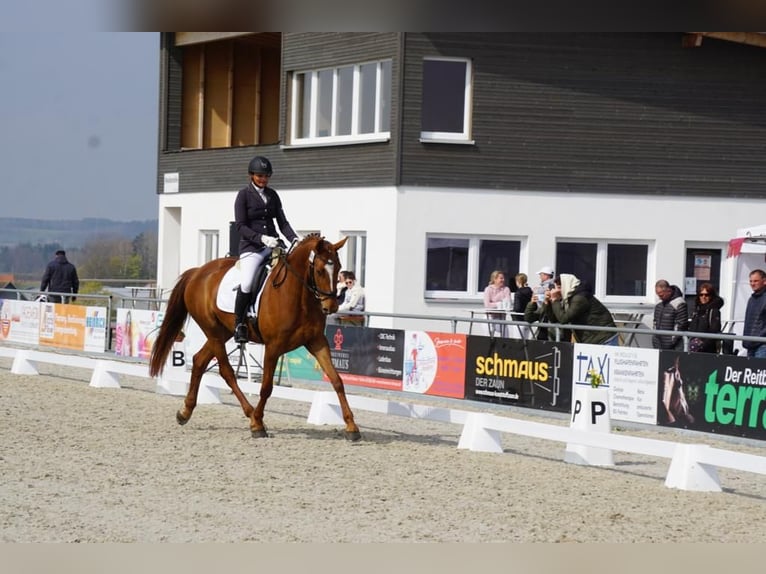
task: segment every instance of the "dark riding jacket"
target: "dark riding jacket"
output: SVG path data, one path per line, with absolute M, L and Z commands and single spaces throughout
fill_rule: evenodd
M 65 255 L 56 255 L 54 259 L 49 262 L 41 280 L 40 291 L 46 291 L 48 288 L 51 292 L 58 293 L 78 293 L 79 289 L 79 278 L 75 267 L 72 263 L 68 261 Z
M 297 235 L 287 220 L 283 210 L 281 201 L 276 191 L 271 186 L 263 189 L 267 202 L 263 200 L 252 182 L 239 191 L 235 200 L 235 219 L 236 227 L 240 236 L 239 251 L 241 253 L 262 251 L 265 247 L 261 240 L 262 235 L 278 237 L 274 221 L 275 219 L 283 235 L 291 242 L 296 239 Z
M 766 337 L 766 288 L 752 293 L 747 303 L 743 333 L 744 336 Z M 761 346 L 763 343 L 752 341 L 743 341 L 742 345 L 745 349 L 754 350 Z
M 687 303 L 679 287 L 671 284 L 672 294 L 669 300 L 665 301 L 661 301 L 655 306 L 653 320 L 653 328 L 657 330 L 678 331 L 684 331 L 688 330 L 688 324 L 689 320 Z M 653 347 L 659 349 L 668 349 L 683 350 L 683 339 L 681 336 L 665 335 L 653 335 L 652 338 Z

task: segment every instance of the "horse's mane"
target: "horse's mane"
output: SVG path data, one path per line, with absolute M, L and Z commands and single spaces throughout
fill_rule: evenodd
M 325 240 L 324 236 L 317 232 L 313 232 L 304 236 L 301 241 L 297 243 L 290 253 L 293 253 L 299 249 L 312 243 L 316 242 L 317 246 L 321 242 Z

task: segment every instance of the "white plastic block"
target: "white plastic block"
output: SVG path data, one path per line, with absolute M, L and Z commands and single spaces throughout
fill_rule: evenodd
M 91 387 L 104 388 L 121 388 L 119 382 L 119 378 L 117 374 L 109 370 L 109 362 L 100 360 L 97 361 L 91 377 L 89 385 Z
M 490 428 L 491 415 L 480 413 L 469 413 L 466 418 L 458 445 L 458 449 L 468 449 L 474 451 L 502 453 L 503 451 L 500 441 L 500 433 L 496 430 Z
M 11 373 L 23 375 L 38 375 L 39 373 L 31 359 L 31 352 L 26 350 L 19 350 L 16 354 L 11 369 Z
M 688 444 L 677 444 L 666 478 L 665 487 L 686 490 L 712 492 L 721 492 L 721 488 L 716 467 L 708 464 L 700 463 L 698 457 L 705 449 L 709 449 L 708 445 Z
M 345 424 L 342 414 L 340 406 L 337 401 L 337 396 L 334 392 L 326 391 L 315 391 L 307 421 L 308 424 L 321 425 L 330 425 Z
M 570 421 L 570 428 L 593 432 L 600 432 L 607 433 L 611 432 L 611 426 L 608 387 L 595 388 L 579 385 L 574 388 L 572 403 L 572 417 Z M 609 449 L 570 442 L 565 446 L 564 461 L 569 463 L 596 466 L 614 466 L 613 452 Z

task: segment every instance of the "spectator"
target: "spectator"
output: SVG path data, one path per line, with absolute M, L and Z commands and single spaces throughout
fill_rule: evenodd
M 484 291 L 483 300 L 485 309 L 500 309 L 504 308 L 510 310 L 511 308 L 511 293 L 509 288 L 505 283 L 505 274 L 499 270 L 493 270 L 490 275 L 489 282 Z M 487 319 L 505 320 L 505 313 L 487 313 Z M 491 324 L 491 332 L 503 332 L 503 325 L 497 324 Z
M 688 327 L 688 309 L 687 304 L 681 291 L 677 286 L 669 284 L 668 280 L 660 279 L 655 283 L 655 293 L 660 300 L 654 308 L 653 326 L 654 330 L 665 330 L 686 331 Z M 653 335 L 652 342 L 654 348 L 670 350 L 683 350 L 683 344 L 682 336 L 664 335 Z
M 339 272 L 338 281 L 336 288 L 336 298 L 339 305 L 342 304 L 345 299 L 345 294 L 348 288 L 346 285 L 346 281 L 348 277 L 348 272 L 344 270 Z
M 536 340 L 552 341 L 556 341 L 556 330 L 543 327 L 542 323 L 556 322 L 554 317 L 553 317 L 550 304 L 544 305 L 533 298 L 526 306 L 524 312 L 524 320 L 530 323 L 538 322 L 541 324 L 537 329 L 535 336 Z M 560 341 L 569 341 L 571 337 L 571 332 L 567 330 L 560 330 Z
M 749 276 L 749 282 L 752 292 L 747 304 L 743 332 L 744 336 L 766 337 L 766 272 L 760 269 L 756 269 L 751 272 Z M 752 341 L 743 341 L 742 345 L 747 351 L 747 357 L 766 358 L 766 344 Z
M 698 286 L 694 310 L 689 323 L 689 331 L 701 333 L 721 333 L 721 317 L 720 310 L 724 303 L 723 299 L 719 296 L 711 283 L 705 282 Z M 696 352 L 717 353 L 720 340 L 707 338 L 695 337 L 689 341 L 689 351 Z
M 533 291 L 528 285 L 528 278 L 526 274 L 522 273 L 518 273 L 515 277 L 515 281 L 517 288 L 515 295 L 513 298 L 513 311 L 516 313 L 524 313 L 527 306 L 531 301 L 533 296 Z
M 502 308 L 501 302 L 506 301 L 510 302 L 511 296 L 509 287 L 505 283 L 505 274 L 499 270 L 494 270 L 490 275 L 489 282 L 484 291 L 483 301 L 485 309 Z
M 540 283 L 535 290 L 535 294 L 537 295 L 538 303 L 543 303 L 546 291 L 550 290 L 554 288 L 554 271 L 552 267 L 548 266 L 543 266 L 537 273 Z
M 54 258 L 48 264 L 42 278 L 40 289 L 43 292 L 47 290 L 53 293 L 68 293 L 77 294 L 79 290 L 79 280 L 76 268 L 72 263 L 68 261 L 64 250 L 56 250 Z M 52 302 L 57 303 L 68 303 L 77 300 L 74 296 L 69 297 L 64 295 L 48 295 L 47 299 Z
M 554 322 L 564 324 L 611 327 L 616 327 L 610 312 L 594 295 L 592 289 L 588 283 L 583 283 L 574 275 L 563 273 L 554 279 L 555 287 L 550 292 L 550 303 L 546 301 L 545 305 L 550 307 Z M 572 333 L 573 342 L 596 344 L 619 345 L 619 334 L 605 331 L 584 330 L 573 328 Z
M 345 282 L 346 288 L 343 302 L 338 306 L 338 312 L 363 312 L 365 309 L 365 292 L 362 286 L 357 283 L 356 277 L 354 271 L 346 271 L 346 277 Z M 364 316 L 342 315 L 333 314 L 328 317 L 327 323 L 332 324 L 351 323 L 360 325 L 364 325 Z
M 515 314 L 511 317 L 515 320 L 521 320 L 524 316 L 526 308 L 533 298 L 533 291 L 528 285 L 528 276 L 524 273 L 518 273 L 515 277 L 515 283 L 517 288 L 515 293 L 512 297 L 513 303 L 512 309 Z M 531 331 L 529 327 L 518 326 L 518 332 L 520 337 L 526 339 L 531 337 Z

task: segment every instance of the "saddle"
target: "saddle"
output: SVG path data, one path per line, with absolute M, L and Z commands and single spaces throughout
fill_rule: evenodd
M 234 310 L 237 290 L 241 282 L 241 274 L 238 262 L 228 270 L 220 281 L 216 295 L 216 306 L 221 310 L 225 312 L 234 313 Z M 255 312 L 258 307 L 261 294 L 272 269 L 276 264 L 282 252 L 279 247 L 272 250 L 272 256 L 257 273 L 264 273 L 264 280 L 260 282 L 261 286 L 256 293 L 251 293 L 251 300 L 248 309 L 248 316 L 256 316 Z M 258 284 L 258 279 L 256 276 L 253 283 Z

